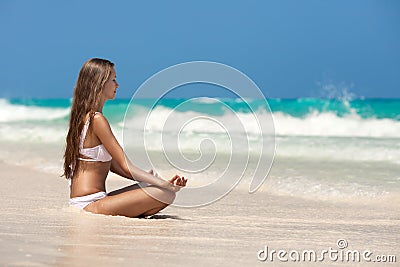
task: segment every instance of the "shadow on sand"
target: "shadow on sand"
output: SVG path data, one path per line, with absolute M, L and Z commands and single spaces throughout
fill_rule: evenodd
M 185 219 L 178 216 L 173 215 L 161 214 L 154 214 L 156 215 L 152 215 L 144 218 L 145 219 L 166 219 L 183 220 L 187 220 L 189 219 Z

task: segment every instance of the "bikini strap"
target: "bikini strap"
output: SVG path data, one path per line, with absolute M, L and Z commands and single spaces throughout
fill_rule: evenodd
M 83 144 L 86 137 L 87 132 L 90 122 L 90 115 L 89 117 L 85 123 L 82 131 L 80 141 L 79 148 L 82 149 L 83 149 Z M 95 115 L 101 112 L 94 112 Z
M 81 134 L 79 148 L 82 149 L 83 149 L 83 145 L 87 132 L 90 122 L 90 116 L 87 121 L 85 123 Z
M 99 160 L 95 159 L 85 158 L 79 158 L 81 157 L 77 158 L 78 160 L 92 162 L 96 162 Z

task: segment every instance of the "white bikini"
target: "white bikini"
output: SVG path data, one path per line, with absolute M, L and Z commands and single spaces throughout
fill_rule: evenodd
M 84 126 L 81 135 L 79 147 L 79 153 L 84 156 L 89 157 L 87 158 L 78 158 L 78 160 L 86 161 L 99 162 L 107 162 L 112 160 L 112 157 L 103 145 L 104 144 L 101 144 L 91 148 L 84 148 L 83 146 L 84 142 L 90 122 L 90 117 L 89 117 Z M 95 114 L 99 113 L 100 112 L 95 112 Z
M 90 116 L 84 126 L 81 134 L 79 148 L 79 153 L 84 156 L 89 158 L 83 158 L 79 157 L 78 160 L 84 161 L 95 162 L 107 162 L 112 160 L 112 157 L 103 145 L 103 144 L 90 148 L 84 148 L 83 146 L 84 142 L 90 122 Z M 107 192 L 101 191 L 96 193 L 78 197 L 72 198 L 69 200 L 69 204 L 78 208 L 83 209 L 91 203 L 101 199 L 107 196 Z M 75 164 L 69 167 L 72 169 L 71 179 L 72 178 L 73 174 L 73 171 L 75 167 Z M 96 114 L 100 112 L 95 112 Z M 71 186 L 71 180 L 70 181 Z

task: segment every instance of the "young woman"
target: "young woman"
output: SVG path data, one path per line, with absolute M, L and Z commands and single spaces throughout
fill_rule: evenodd
M 153 215 L 166 207 L 173 202 L 176 192 L 186 185 L 187 179 L 177 175 L 169 180 L 162 179 L 152 171 L 147 172 L 133 165 L 126 155 L 113 134 L 107 119 L 103 116 L 102 111 L 105 102 L 110 99 L 114 99 L 118 86 L 114 64 L 108 60 L 93 58 L 84 63 L 80 71 L 74 90 L 73 102 L 71 109 L 69 129 L 66 141 L 66 148 L 64 158 L 64 176 L 70 180 L 70 204 L 89 212 L 110 215 L 120 215 L 130 217 L 137 217 Z M 109 171 L 113 172 L 123 177 L 141 182 L 148 186 L 132 185 L 106 194 L 105 182 Z

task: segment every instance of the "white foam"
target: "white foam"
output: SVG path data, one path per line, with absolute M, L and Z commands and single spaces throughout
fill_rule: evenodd
M 304 158 L 319 160 L 326 159 L 324 160 L 355 161 L 385 161 L 400 164 L 400 143 L 395 139 L 384 139 L 386 140 L 371 138 L 343 138 L 327 137 L 323 138 L 305 137 L 278 137 L 276 140 L 277 144 L 276 149 L 276 155 L 281 157 Z
M 341 117 L 332 112 L 322 112 L 314 111 L 303 117 L 295 117 L 282 112 L 274 112 L 273 114 L 275 133 L 279 136 L 357 137 L 392 138 L 400 138 L 400 121 L 391 119 L 363 118 L 354 111 L 347 115 Z M 186 121 L 191 118 L 198 117 L 203 117 L 203 119 L 193 121 L 182 128 L 182 132 L 187 133 L 202 133 L 225 134 L 225 129 L 219 125 L 206 118 L 212 118 L 216 121 L 229 125 L 230 133 L 249 134 L 255 136 L 260 136 L 260 130 L 258 122 L 256 118 L 261 119 L 265 116 L 269 116 L 267 112 L 262 110 L 258 110 L 253 114 L 242 112 L 233 112 L 227 109 L 223 116 L 213 116 L 206 114 L 192 111 L 180 112 L 161 106 L 157 106 L 151 113 L 148 119 L 146 113 L 138 107 L 135 111 L 134 116 L 128 116 L 126 122 L 129 127 L 134 130 L 143 131 L 143 125 L 135 122 L 147 120 L 146 130 L 162 132 L 175 131 L 177 127 L 171 127 L 164 122 Z M 69 108 L 55 108 L 31 106 L 12 104 L 7 99 L 0 99 L 0 123 L 17 122 L 25 122 L 50 121 L 67 117 L 69 113 Z M 200 98 L 196 100 L 202 102 L 211 102 L 208 98 Z M 121 121 L 118 125 L 122 128 L 125 125 Z
M 331 112 L 319 112 L 315 111 L 302 118 L 296 117 L 280 112 L 273 113 L 275 131 L 276 135 L 287 136 L 310 136 L 333 137 L 353 137 L 400 138 L 400 121 L 388 119 L 367 118 L 363 118 L 354 113 L 341 117 Z M 264 111 L 258 111 L 253 114 L 248 113 L 227 111 L 223 116 L 213 116 L 191 111 L 183 112 L 178 112 L 168 108 L 162 107 L 157 107 L 152 111 L 147 119 L 146 130 L 153 131 L 168 131 L 168 125 L 164 126 L 165 122 L 173 116 L 174 120 L 170 120 L 171 122 L 188 120 L 191 118 L 198 116 L 208 117 L 224 123 L 237 122 L 238 117 L 243 126 L 237 123 L 230 125 L 233 133 L 246 133 L 254 135 L 260 135 L 260 129 L 256 117 L 260 119 L 264 116 L 270 116 Z M 206 119 L 194 121 L 188 125 L 181 131 L 196 133 L 225 133 L 224 129 Z M 138 112 L 135 116 L 127 119 L 127 125 L 134 127 L 137 130 L 143 130 L 143 125 L 136 123 L 138 121 L 145 121 L 148 113 Z M 122 121 L 119 125 L 123 127 Z M 175 130 L 175 127 L 170 128 Z
M 261 131 L 258 120 L 262 119 L 262 116 L 265 116 L 265 112 L 260 112 L 255 114 L 238 112 L 233 113 L 231 110 L 227 110 L 225 114 L 221 116 L 214 116 L 202 113 L 192 111 L 182 112 L 178 112 L 165 107 L 157 107 L 148 114 L 142 111 L 137 112 L 134 117 L 127 118 L 125 122 L 120 122 L 119 126 L 123 127 L 128 126 L 129 129 L 141 131 L 143 130 L 143 126 L 140 122 L 146 122 L 145 130 L 153 132 L 168 132 L 172 130 L 176 135 L 176 122 L 182 122 L 183 127 L 185 122 L 189 122 L 183 128 L 178 128 L 183 133 L 199 133 L 203 134 L 207 133 L 218 134 L 226 134 L 226 129 L 230 129 L 229 133 L 239 133 L 256 135 L 260 135 Z M 194 118 L 198 118 L 195 120 L 189 121 Z
M 277 139 L 277 156 L 288 157 L 301 157 L 315 159 L 332 159 L 354 161 L 384 161 L 400 164 L 400 149 L 398 139 L 400 135 L 400 121 L 385 119 L 369 118 L 365 119 L 354 113 L 341 117 L 329 112 L 314 112 L 302 118 L 297 118 L 281 112 L 273 113 Z M 232 153 L 231 141 L 237 138 L 247 138 L 249 146 L 236 147 L 234 152 L 258 152 L 262 141 L 258 123 L 255 117 L 268 116 L 262 111 L 258 111 L 254 114 L 228 111 L 222 116 L 213 116 L 194 111 L 178 112 L 168 108 L 158 106 L 152 112 L 148 118 L 145 135 L 149 135 L 147 149 L 155 151 L 162 151 L 163 143 L 162 135 L 168 136 L 164 140 L 177 140 L 180 151 L 198 152 L 202 140 L 207 139 L 212 140 L 216 146 L 208 146 L 217 153 Z M 0 141 L 47 143 L 56 143 L 64 145 L 68 125 L 66 120 L 52 122 L 52 118 L 59 118 L 67 115 L 69 111 L 65 109 L 32 107 L 11 104 L 0 98 L 0 115 L 4 115 L 0 122 Z M 124 133 L 124 138 L 130 138 L 132 147 L 143 146 L 135 141 L 139 135 L 143 134 L 143 123 L 148 115 L 139 106 L 133 115 L 127 117 L 126 121 L 111 125 L 116 136 L 122 141 L 122 128 Z M 196 117 L 203 117 L 189 123 L 183 127 L 176 127 L 174 123 L 187 121 Z M 12 109 L 19 109 L 14 116 Z M 166 120 L 172 124 L 165 124 Z
M 303 118 L 298 118 L 279 112 L 273 114 L 275 123 L 277 156 L 316 159 L 355 161 L 385 161 L 400 164 L 400 149 L 398 139 L 400 135 L 400 122 L 395 120 L 370 118 L 364 119 L 354 113 L 341 117 L 333 113 L 326 112 L 322 113 L 314 112 Z M 228 113 L 222 116 L 213 116 L 212 118 L 226 125 L 232 122 L 237 122 L 229 124 L 231 130 L 228 135 L 224 128 L 210 120 L 205 119 L 193 121 L 185 126 L 179 134 L 176 127 L 164 127 L 165 122 L 168 121 L 169 116 L 173 116 L 172 124 L 198 116 L 204 116 L 204 114 L 191 111 L 183 112 L 177 112 L 164 107 L 156 107 L 148 118 L 145 135 L 149 136 L 146 148 L 155 151 L 161 151 L 163 146 L 161 135 L 168 136 L 167 140 L 172 140 L 175 135 L 181 151 L 198 151 L 201 140 L 208 138 L 215 142 L 216 153 L 232 153 L 230 143 L 232 137 L 239 135 L 243 138 L 247 138 L 250 145 L 236 148 L 235 153 L 248 152 L 258 152 L 261 144 L 261 137 L 257 122 L 253 114 L 237 112 L 236 114 Z M 138 140 L 135 136 L 143 133 L 143 123 L 146 115 L 143 110 L 127 120 L 128 129 L 124 129 L 124 135 L 132 134 L 131 140 Z M 266 115 L 259 111 L 255 115 L 259 117 Z M 125 126 L 120 122 L 121 127 Z M 239 118 L 239 123 L 235 115 Z
M 264 184 L 260 191 L 268 192 L 273 194 L 286 196 L 286 195 L 312 199 L 325 200 L 334 200 L 335 202 L 359 199 L 365 199 L 363 200 L 383 198 L 396 193 L 394 192 L 389 192 L 386 188 L 373 186 L 373 185 L 347 181 L 318 181 L 309 177 L 294 176 L 296 177 L 278 178 L 268 178 L 265 185 Z
M 304 118 L 296 118 L 278 111 L 274 115 L 276 134 L 286 136 L 325 136 L 348 137 L 389 137 L 400 138 L 400 121 L 396 121 L 389 119 L 381 119 L 371 118 L 365 119 L 356 114 L 350 114 L 344 117 L 340 117 L 333 113 L 329 112 L 320 113 L 315 111 Z
M 28 121 L 47 121 L 62 118 L 69 115 L 69 108 L 51 108 L 32 106 L 28 106 L 15 104 L 11 104 L 8 100 L 4 99 L 0 99 L 0 122 L 5 122 Z

